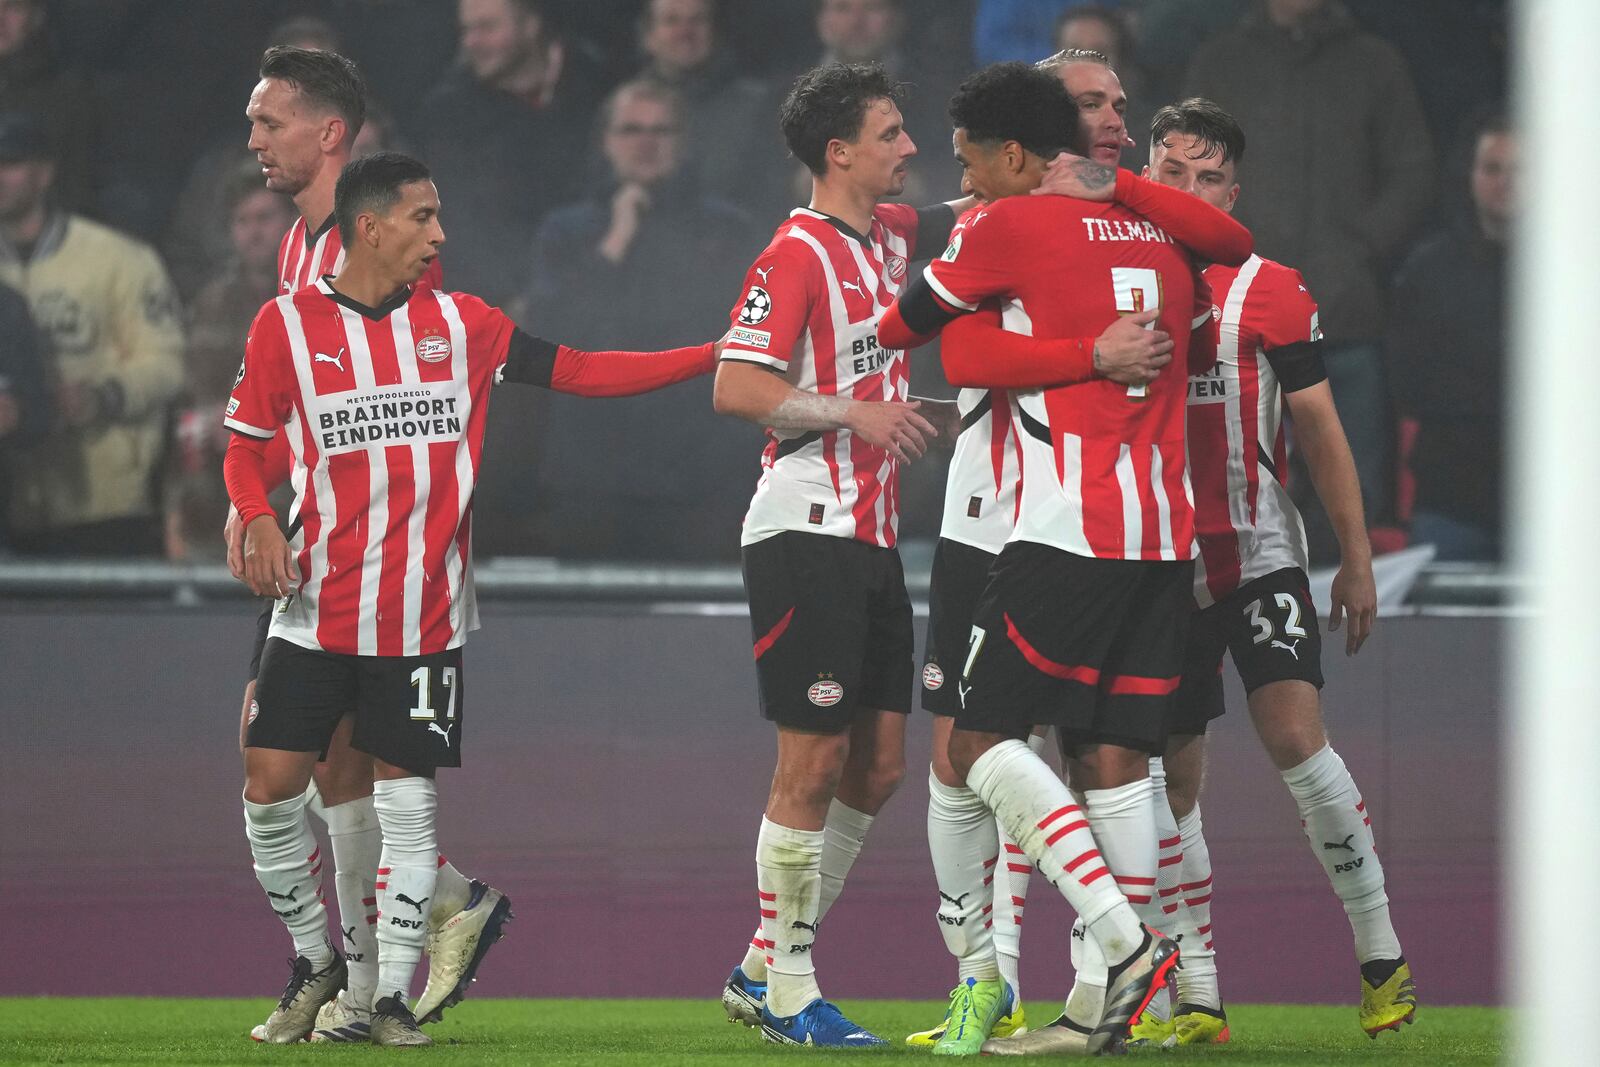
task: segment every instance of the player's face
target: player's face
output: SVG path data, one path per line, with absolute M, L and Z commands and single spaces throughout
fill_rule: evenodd
M 1471 179 L 1471 191 L 1474 204 L 1479 216 L 1498 227 L 1508 222 L 1514 212 L 1515 183 L 1518 159 L 1515 139 L 1510 133 L 1492 132 L 1480 136 L 1475 148 Z
M 909 161 L 918 151 L 904 127 L 901 112 L 892 100 L 885 98 L 868 103 L 861 130 L 856 140 L 845 145 L 853 181 L 862 189 L 876 198 L 899 195 L 904 191 L 909 169 Z
M 666 68 L 678 70 L 689 70 L 699 67 L 710 57 L 713 46 L 713 21 L 710 0 L 654 0 L 649 9 L 649 21 L 644 40 L 646 51 Z
M 334 119 L 305 100 L 298 90 L 285 81 L 269 77 L 259 82 L 252 93 L 246 112 L 251 128 L 248 147 L 257 157 L 268 189 L 291 196 L 301 192 L 316 174 L 322 163 L 325 145 L 337 145 L 337 134 L 331 128 Z
M 1065 87 L 1078 105 L 1081 131 L 1089 148 L 1088 155 L 1094 162 L 1109 166 L 1117 166 L 1123 147 L 1129 144 L 1125 120 L 1127 99 L 1117 75 L 1108 67 L 1094 62 L 1071 62 L 1063 65 L 1055 71 Z
M 993 144 L 968 140 L 965 128 L 957 128 L 952 136 L 955 159 L 962 169 L 962 191 L 986 203 L 1008 196 L 1028 193 L 1036 183 L 1030 182 L 1020 166 L 1022 160 L 1021 149 L 1014 144 Z
M 279 243 L 294 215 L 283 198 L 264 188 L 245 197 L 234 207 L 230 217 L 230 237 L 234 254 L 242 265 L 251 270 L 270 270 L 275 263 Z
M 1207 148 L 1196 136 L 1175 132 L 1153 145 L 1146 175 L 1163 184 L 1197 196 L 1216 207 L 1231 213 L 1240 188 L 1235 179 L 1236 167 L 1233 161 L 1224 162 L 1221 148 Z
M 0 162 L 0 221 L 11 222 L 22 220 L 42 206 L 54 174 L 53 164 L 36 159 L 10 162 Z
M 900 14 L 890 0 L 823 0 L 819 10 L 817 28 L 818 36 L 824 46 L 845 62 L 861 62 L 879 58 L 894 42 L 900 33 Z
M 384 213 L 377 217 L 377 249 L 380 260 L 395 276 L 403 278 L 408 285 L 421 278 L 437 257 L 445 238 L 439 219 L 439 196 L 432 181 L 416 181 L 402 186 L 400 199 Z
M 615 105 L 604 136 L 604 151 L 618 181 L 652 185 L 668 177 L 677 170 L 680 157 L 681 128 L 672 107 L 665 102 L 645 97 L 627 95 L 620 98 Z
M 524 12 L 510 0 L 460 0 L 459 9 L 460 41 L 462 52 L 475 77 L 482 82 L 493 83 L 514 72 L 538 45 L 541 27 L 538 17 Z

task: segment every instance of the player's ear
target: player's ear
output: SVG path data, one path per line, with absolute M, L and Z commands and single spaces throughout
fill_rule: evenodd
M 348 127 L 343 119 L 337 116 L 332 116 L 325 121 L 320 140 L 322 149 L 326 154 L 337 150 L 345 141 Z

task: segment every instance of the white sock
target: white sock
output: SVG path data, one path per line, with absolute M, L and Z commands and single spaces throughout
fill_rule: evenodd
M 382 836 L 372 798 L 368 796 L 325 808 L 323 813 L 335 866 L 335 887 L 348 970 L 350 1002 L 359 1010 L 370 1011 L 378 979 L 378 948 L 375 929 L 377 918 L 375 881 L 381 858 Z
M 1156 891 L 1158 865 L 1155 804 L 1151 780 L 1147 778 L 1114 789 L 1084 791 L 1080 797 L 1107 865 L 1139 920 L 1159 930 L 1161 910 Z M 1074 925 L 1072 945 L 1075 984 L 1068 995 L 1064 1011 L 1072 1022 L 1091 1027 L 1098 1025 L 1108 979 L 1107 960 L 1096 944 L 1082 936 L 1082 923 Z M 1164 1019 L 1169 1015 L 1159 997 L 1151 1003 L 1156 1016 Z
M 308 814 L 326 823 L 326 807 L 321 796 L 319 788 L 314 778 L 308 784 L 304 794 L 306 804 L 305 809 Z
M 292 935 L 297 955 L 306 957 L 317 972 L 332 962 L 334 951 L 327 929 L 327 916 L 320 881 L 321 855 L 305 815 L 304 795 L 267 805 L 243 801 L 247 834 L 257 879 L 268 895 L 269 903 Z
M 1122 962 L 1142 946 L 1144 935 L 1137 916 L 1119 891 L 1105 864 L 1086 816 L 1056 773 L 1021 740 L 1007 740 L 986 751 L 973 764 L 968 775 L 968 786 L 982 798 L 1004 828 L 1085 921 L 1088 935 L 1096 939 L 1107 959 Z
M 1182 840 L 1167 794 L 1165 768 L 1161 757 L 1152 757 L 1149 762 L 1153 811 L 1156 831 L 1158 855 L 1156 882 L 1156 902 L 1160 907 L 1160 921 L 1155 928 L 1179 941 L 1181 951 L 1185 932 L 1182 923 L 1184 914 L 1179 897 L 1182 856 Z M 1153 1000 L 1152 1009 L 1158 1018 L 1165 1019 L 1172 1017 L 1176 992 L 1175 983 L 1169 981 L 1160 995 Z
M 1209 851 L 1204 838 L 1201 812 L 1198 804 L 1189 814 L 1177 820 L 1181 853 L 1179 893 L 1183 903 L 1177 914 L 1181 917 L 1178 927 L 1183 936 L 1181 944 L 1181 965 L 1177 972 L 1177 1001 L 1220 1010 L 1222 1006 L 1216 967 L 1211 912 L 1213 880 Z
M 834 798 L 830 803 L 824 826 L 824 842 L 820 862 L 820 887 L 818 923 L 826 916 L 842 892 L 847 877 L 861 851 L 875 817 L 851 807 Z
M 1281 774 L 1296 801 L 1308 843 L 1327 874 L 1346 911 L 1353 930 L 1358 962 L 1401 958 L 1402 952 L 1390 919 L 1382 867 L 1375 848 L 1368 812 L 1344 763 L 1330 746 Z
M 823 829 L 824 841 L 820 862 L 820 886 L 818 924 L 824 918 L 841 893 L 848 874 L 861 851 L 875 817 L 833 799 Z M 767 958 L 771 947 L 767 942 L 762 926 L 758 925 L 740 965 L 746 977 L 753 981 L 762 982 L 767 981 Z
M 757 844 L 757 872 L 764 940 L 770 948 L 767 963 L 767 1005 L 774 1016 L 792 1016 L 821 995 L 816 980 L 812 950 L 818 919 L 821 883 L 821 860 L 826 832 L 795 830 L 763 818 Z
M 1028 889 L 1033 868 L 1026 855 L 996 822 L 1001 861 L 996 868 L 994 888 L 993 938 L 1000 971 L 1012 988 L 1017 1000 L 1021 1001 L 1020 978 L 1020 939 Z M 1047 739 L 1044 735 L 1030 733 L 1027 742 L 1031 750 L 1042 756 Z
M 471 883 L 441 853 L 437 861 L 437 878 L 434 898 L 430 907 L 429 922 L 435 928 L 465 908 L 470 899 Z
M 422 955 L 427 929 L 428 906 L 436 891 L 438 860 L 436 817 L 437 791 L 435 782 L 419 776 L 375 782 L 373 803 L 382 828 L 382 857 L 378 871 L 379 921 L 377 928 L 379 975 L 376 996 L 381 999 L 398 993 L 408 1005 L 414 973 Z
M 939 900 L 936 915 L 945 944 L 958 963 L 958 979 L 992 980 L 1000 975 L 993 936 L 993 905 L 1001 886 L 997 871 L 998 844 L 994 818 L 978 796 L 968 788 L 946 786 L 930 770 L 927 829 Z

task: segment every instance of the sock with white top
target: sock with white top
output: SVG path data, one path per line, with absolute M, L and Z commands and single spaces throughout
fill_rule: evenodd
M 763 818 L 757 844 L 757 868 L 763 939 L 767 948 L 767 1007 L 773 1015 L 784 1018 L 795 1014 L 821 995 L 816 980 L 812 950 L 820 910 L 821 864 L 825 831 L 805 831 L 786 827 Z
M 377 928 L 379 974 L 376 995 L 378 1000 L 398 993 L 409 1004 L 412 979 L 421 957 L 427 933 L 428 908 L 436 892 L 439 853 L 436 828 L 437 792 L 435 781 L 420 776 L 375 782 L 374 805 L 382 830 L 382 852 L 377 881 L 379 912 Z
M 939 781 L 930 766 L 927 830 L 939 901 L 936 914 L 945 944 L 958 963 L 958 979 L 992 980 L 1000 975 L 993 934 L 993 904 L 1000 886 L 998 871 L 999 848 L 994 818 L 977 794 L 967 787 L 950 787 Z
M 248 842 L 251 848 L 256 876 L 273 908 L 291 934 L 297 954 L 309 960 L 315 972 L 331 964 L 335 951 L 328 936 L 327 915 L 320 882 L 321 854 L 305 814 L 306 799 L 303 794 L 287 800 L 265 804 L 243 801 Z
M 327 824 L 330 848 L 335 866 L 334 880 L 348 971 L 348 995 L 351 1005 L 361 1011 L 370 1011 L 378 979 L 378 948 L 375 929 L 377 918 L 375 881 L 381 858 L 382 836 L 372 797 L 368 796 L 323 808 L 322 817 Z

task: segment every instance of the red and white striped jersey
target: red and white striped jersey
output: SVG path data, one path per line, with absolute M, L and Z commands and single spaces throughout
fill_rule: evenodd
M 1214 343 L 1209 295 L 1186 254 L 1164 231 L 1123 206 L 1064 198 L 1023 196 L 998 200 L 976 213 L 940 259 L 929 264 L 924 274 L 938 299 L 950 312 L 973 312 L 987 299 L 1000 301 L 1002 328 L 1029 336 L 1068 338 L 1095 336 L 1120 314 L 1159 307 L 1158 326 L 1175 338 L 1174 366 L 1163 372 L 1141 396 L 1105 378 L 1058 388 L 1012 392 L 1010 410 L 1021 453 L 1020 507 L 1011 539 L 1042 543 L 1083 556 L 1137 560 L 1187 560 L 1195 555 L 1193 512 L 1184 449 L 1184 397 L 1191 336 L 1203 347 Z
M 282 427 L 293 455 L 294 506 L 288 521 L 301 523 L 291 542 L 302 581 L 297 593 L 278 604 L 269 633 L 304 647 L 355 655 L 419 655 L 456 647 L 478 623 L 471 572 L 469 515 L 484 433 L 488 394 L 506 357 L 515 328 L 509 318 L 472 295 L 417 289 L 376 309 L 360 307 L 322 281 L 267 303 L 258 314 L 247 340 L 245 362 L 227 406 L 226 426 L 245 434 L 269 439 Z
M 964 388 L 958 392 L 957 405 L 963 428 L 953 451 L 948 470 L 940 537 L 959 542 L 996 555 L 1010 537 L 1016 523 L 1021 477 L 1021 447 L 1011 422 L 1007 391 Z
M 796 389 L 869 401 L 905 400 L 909 391 L 907 353 L 878 347 L 877 322 L 899 293 L 916 248 L 919 217 L 916 208 L 892 203 L 875 208 L 868 234 L 857 234 L 839 220 L 807 208 L 795 209 L 748 271 L 740 301 L 732 310 L 732 329 L 721 358 L 757 364 L 782 374 Z M 811 532 L 855 539 L 883 547 L 895 546 L 898 515 L 897 461 L 887 451 L 862 441 L 847 429 L 789 433 L 768 428 L 760 479 L 744 522 L 741 543 L 746 546 L 785 531 Z
M 280 294 L 294 293 L 310 285 L 325 275 L 336 274 L 344 264 L 344 248 L 334 217 L 331 213 L 316 231 L 311 231 L 303 217 L 295 221 L 281 241 L 277 259 Z M 442 269 L 439 259 L 435 258 L 414 288 L 425 291 L 443 288 Z
M 1274 349 L 1321 340 L 1318 309 L 1299 272 L 1254 254 L 1240 268 L 1212 265 L 1203 273 L 1218 305 L 1220 333 L 1217 363 L 1209 372 L 1190 378 L 1188 400 L 1189 456 L 1200 550 L 1195 592 L 1202 608 L 1222 599 L 1247 582 L 1284 568 L 1309 566 L 1303 523 L 1284 486 L 1287 457 L 1282 417 L 1282 390 L 1268 354 Z

